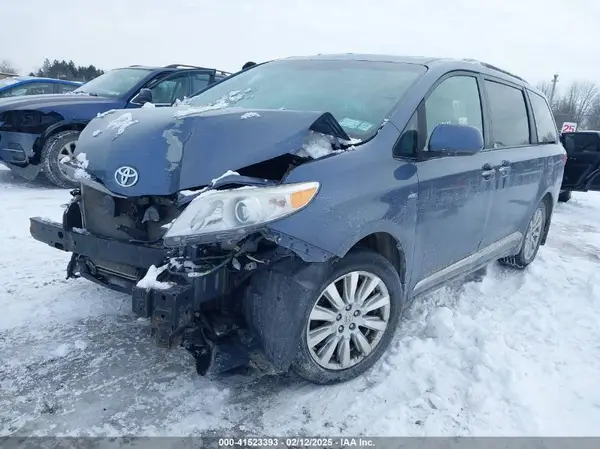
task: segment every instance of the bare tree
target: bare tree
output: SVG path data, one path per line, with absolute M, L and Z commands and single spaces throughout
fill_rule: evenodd
M 0 72 L 4 73 L 17 74 L 18 71 L 16 67 L 15 68 L 9 60 L 3 60 L 1 61 L 0 62 Z
M 537 83 L 536 87 L 539 91 L 540 90 L 549 100 L 552 89 L 552 83 L 548 81 Z
M 573 122 L 583 125 L 591 110 L 600 92 L 595 84 L 587 81 L 576 81 L 570 85 L 566 92 L 556 98 L 553 105 L 554 113 L 556 119 L 559 124 L 566 121 Z
M 589 110 L 585 125 L 587 129 L 600 130 L 600 95 L 598 95 L 593 102 Z

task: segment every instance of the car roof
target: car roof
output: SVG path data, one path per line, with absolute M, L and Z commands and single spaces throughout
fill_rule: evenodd
M 65 84 L 81 86 L 82 82 L 67 80 L 57 79 L 44 77 L 26 76 L 17 75 L 12 77 L 4 78 L 0 81 L 8 80 L 12 80 L 13 82 L 2 85 L 1 81 L 0 84 L 0 89 L 12 88 L 24 84 L 35 82 L 41 82 L 55 84 Z
M 199 66 L 195 66 L 183 64 L 172 64 L 165 66 L 155 66 L 137 65 L 133 65 L 125 67 L 118 67 L 118 69 L 130 68 L 157 71 L 165 72 L 183 70 L 199 69 L 202 70 L 215 70 L 217 75 L 228 76 L 232 74 L 222 70 L 204 67 Z
M 379 54 L 344 53 L 346 54 L 323 54 L 285 58 L 287 60 L 305 60 L 312 59 L 335 60 L 346 60 L 399 63 L 417 64 L 432 68 L 452 70 L 470 70 L 504 79 L 527 88 L 532 91 L 545 96 L 541 91 L 531 85 L 521 77 L 491 64 L 474 59 L 465 58 L 465 59 L 418 56 Z

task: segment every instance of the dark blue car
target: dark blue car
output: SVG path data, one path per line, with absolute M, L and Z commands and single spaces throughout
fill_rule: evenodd
M 93 118 L 112 109 L 138 108 L 149 102 L 156 106 L 170 106 L 173 102 L 190 96 L 208 85 L 225 77 L 228 73 L 212 69 L 173 64 L 165 67 L 154 67 L 134 66 L 112 70 L 84 84 L 66 95 L 36 95 L 0 99 L 0 162 L 9 167 L 14 173 L 32 181 L 42 171 L 55 186 L 73 187 L 79 184 L 64 172 L 59 162 L 73 157 L 79 135 Z
M 0 98 L 28 95 L 59 94 L 70 92 L 79 87 L 83 83 L 74 81 L 30 76 L 14 76 L 0 79 Z
M 326 384 L 348 380 L 364 372 L 378 360 L 389 345 L 403 311 L 414 299 L 496 261 L 521 270 L 532 263 L 547 237 L 561 184 L 566 156 L 545 96 L 519 77 L 477 61 L 358 55 L 332 55 L 279 60 L 261 64 L 221 81 L 175 108 L 115 111 L 91 122 L 80 137 L 77 159 L 64 165 L 80 182 L 60 224 L 32 217 L 31 233 L 35 239 L 72 254 L 66 276 L 80 276 L 107 287 L 131 293 L 133 311 L 150 319 L 157 344 L 167 347 L 183 344 L 195 357 L 198 373 L 219 372 L 262 356 L 278 370 L 292 369 L 309 381 Z

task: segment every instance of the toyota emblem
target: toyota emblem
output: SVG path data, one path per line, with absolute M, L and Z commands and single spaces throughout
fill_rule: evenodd
M 136 184 L 139 178 L 137 170 L 129 166 L 122 166 L 116 170 L 114 177 L 118 185 L 122 187 L 130 187 Z

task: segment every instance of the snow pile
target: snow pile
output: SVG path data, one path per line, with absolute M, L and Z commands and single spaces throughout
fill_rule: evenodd
M 448 338 L 452 336 L 455 330 L 454 325 L 454 319 L 453 312 L 447 307 L 439 307 L 427 315 L 427 326 L 425 330 L 426 335 L 431 338 Z
M 304 140 L 302 148 L 297 153 L 298 156 L 303 157 L 309 157 L 316 159 L 326 156 L 336 151 L 333 148 L 334 137 L 313 131 L 309 131 L 308 134 Z
M 211 185 L 226 177 L 231 176 L 240 176 L 239 173 L 231 170 L 227 170 L 225 173 L 216 178 L 211 180 Z
M 244 113 L 241 117 L 241 119 L 257 118 L 261 117 L 261 115 L 255 112 L 246 112 L 248 113 Z
M 208 111 L 222 109 L 230 107 L 241 100 L 248 97 L 252 92 L 251 88 L 244 91 L 232 91 L 224 95 L 211 104 L 198 106 L 192 106 L 193 99 L 187 99 L 182 102 L 174 104 L 179 110 L 174 114 L 174 118 L 178 119 L 201 114 Z
M 86 153 L 79 153 L 76 157 L 77 164 L 83 169 L 87 169 L 89 165 L 89 161 L 87 160 Z
M 88 180 L 92 179 L 91 175 L 81 168 L 77 168 L 74 172 L 74 175 L 75 179 L 80 180 Z
M 112 129 L 116 129 L 115 138 L 120 135 L 129 127 L 139 122 L 139 120 L 133 120 L 132 113 L 128 112 L 123 114 L 116 119 L 110 122 L 107 126 L 106 130 Z
M 95 130 L 94 132 L 93 130 L 92 136 L 95 137 L 96 137 L 102 133 L 102 131 L 100 130 Z
M 96 118 L 102 118 L 115 112 L 116 112 L 116 109 L 112 109 L 105 112 L 97 114 Z
M 145 276 L 136 284 L 138 288 L 150 289 L 165 290 L 170 288 L 174 285 L 169 282 L 162 282 L 157 280 L 158 276 L 162 273 L 167 269 L 168 265 L 164 265 L 158 268 L 154 265 L 151 265 L 148 270 Z
M 154 108 L 155 106 L 156 105 L 151 102 L 147 102 L 143 104 L 142 108 Z

